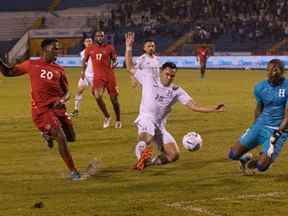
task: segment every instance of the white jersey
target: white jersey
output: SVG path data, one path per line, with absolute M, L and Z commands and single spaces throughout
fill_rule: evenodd
M 87 66 L 85 72 L 85 76 L 91 78 L 93 78 L 93 67 L 91 58 L 89 57 L 87 64 Z M 85 53 L 85 49 L 83 51 L 82 50 L 80 54 L 81 58 L 81 61 L 83 61 Z
M 184 105 L 186 105 L 192 98 L 180 87 L 173 85 L 173 84 L 167 87 L 162 85 L 160 78 L 156 78 L 152 70 L 141 70 L 137 69 L 135 73 L 135 78 L 141 83 L 142 87 L 142 97 L 141 101 L 139 117 L 143 117 L 150 118 L 154 123 L 158 124 L 162 124 L 163 120 L 167 117 L 168 113 L 171 111 L 172 105 L 178 101 Z
M 160 69 L 160 65 L 159 58 L 156 56 L 155 55 L 151 56 L 147 54 L 142 54 L 144 55 L 139 56 L 136 61 L 135 69 L 138 70 L 144 70 L 151 71 L 153 74 L 153 76 L 159 78 Z

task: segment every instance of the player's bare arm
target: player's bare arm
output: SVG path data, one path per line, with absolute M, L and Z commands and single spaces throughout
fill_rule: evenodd
M 1 59 L 0 60 L 0 71 L 4 76 L 8 77 L 12 77 L 22 75 L 22 73 L 20 73 L 17 71 L 15 67 L 12 67 L 7 64 Z
M 62 76 L 62 78 L 60 82 L 61 87 L 64 93 L 64 96 L 61 97 L 59 101 L 55 102 L 53 106 L 55 108 L 60 108 L 64 107 L 66 102 L 70 99 L 70 94 L 68 88 L 68 84 L 66 76 Z
M 186 104 L 186 107 L 195 112 L 209 113 L 210 112 L 221 112 L 225 111 L 225 107 L 224 104 L 220 104 L 210 107 L 205 107 L 201 106 L 195 102 L 191 100 Z
M 115 57 L 111 58 L 111 67 L 112 69 L 116 68 L 118 64 L 117 59 L 118 58 Z
M 134 75 L 135 71 L 135 66 L 134 68 L 133 60 L 132 51 L 135 38 L 135 33 L 133 32 L 129 32 L 125 34 L 126 44 L 125 55 L 125 59 L 126 67 L 128 71 L 131 75 Z

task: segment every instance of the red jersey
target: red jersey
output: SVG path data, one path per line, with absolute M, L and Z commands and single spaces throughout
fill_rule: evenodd
M 208 49 L 201 47 L 197 50 L 197 55 L 200 61 L 206 61 L 208 57 Z
M 108 44 L 103 44 L 101 45 L 93 45 L 85 49 L 85 53 L 84 60 L 86 62 L 88 61 L 89 57 L 91 57 L 93 68 L 94 75 L 94 79 L 99 80 L 109 80 L 109 76 L 114 76 L 113 68 L 112 70 L 111 64 L 112 60 L 116 60 L 117 57 L 116 52 L 113 46 Z
M 47 109 L 48 105 L 54 103 L 59 100 L 67 93 L 68 89 L 68 82 L 63 68 L 57 64 L 53 63 L 47 63 L 42 59 L 37 60 L 27 60 L 22 63 L 15 66 L 16 75 L 28 74 L 30 79 L 31 92 L 32 102 L 32 108 L 36 108 L 39 111 L 44 111 Z

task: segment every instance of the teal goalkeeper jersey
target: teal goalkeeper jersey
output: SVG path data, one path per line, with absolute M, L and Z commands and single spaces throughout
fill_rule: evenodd
M 288 80 L 284 79 L 279 85 L 275 86 L 274 86 L 267 80 L 261 82 L 256 85 L 254 90 L 254 94 L 256 98 L 257 103 L 262 103 L 263 107 L 263 111 L 262 112 L 258 117 L 255 123 L 259 123 L 264 126 L 273 127 L 279 127 L 284 117 L 285 111 L 286 105 L 287 107 L 288 93 Z

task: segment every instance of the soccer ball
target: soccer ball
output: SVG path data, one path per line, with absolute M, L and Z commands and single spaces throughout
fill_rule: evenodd
M 185 149 L 187 149 L 189 151 L 196 151 L 200 149 L 202 145 L 203 142 L 201 137 L 199 133 L 192 131 L 194 132 L 190 132 L 185 135 L 182 140 L 182 143 Z

